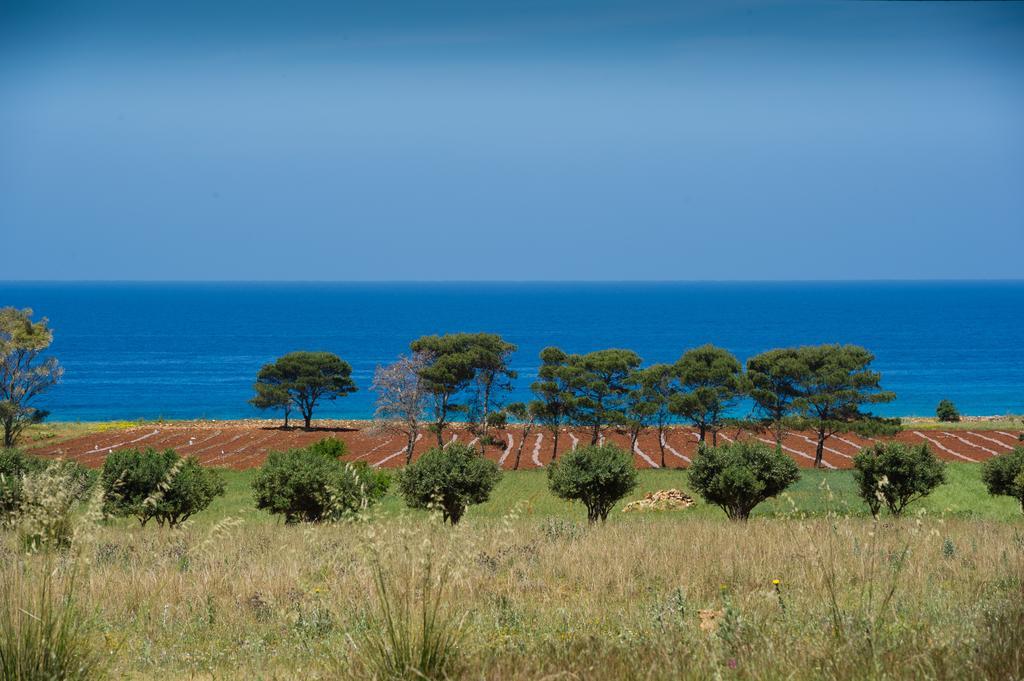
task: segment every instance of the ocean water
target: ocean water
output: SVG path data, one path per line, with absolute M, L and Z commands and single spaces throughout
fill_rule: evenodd
M 772 347 L 829 342 L 858 343 L 874 351 L 884 386 L 897 392 L 898 400 L 875 410 L 887 415 L 930 415 L 941 398 L 950 398 L 967 414 L 1024 413 L 1024 282 L 830 283 L 0 283 L 0 306 L 28 307 L 49 318 L 56 337 L 51 349 L 66 368 L 65 378 L 44 400 L 55 420 L 248 417 L 260 414 L 246 403 L 259 366 L 283 353 L 300 349 L 333 351 L 352 364 L 359 392 L 320 407 L 320 416 L 369 417 L 373 409 L 373 394 L 368 390 L 374 368 L 407 351 L 409 341 L 423 334 L 468 331 L 495 331 L 520 347 L 511 362 L 519 374 L 514 397 L 526 399 L 542 347 L 553 344 L 575 353 L 610 347 L 632 348 L 649 363 L 674 361 L 685 349 L 709 342 L 728 348 L 742 359 Z

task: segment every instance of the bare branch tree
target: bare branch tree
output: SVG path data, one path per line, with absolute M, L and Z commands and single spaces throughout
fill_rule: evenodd
M 392 432 L 401 433 L 407 438 L 406 453 L 406 464 L 411 463 L 414 447 L 432 394 L 425 383 L 420 377 L 420 371 L 430 363 L 431 357 L 427 352 L 416 352 L 411 357 L 401 356 L 398 361 L 386 366 L 378 366 L 375 372 L 371 390 L 377 393 L 375 417 L 381 420 L 381 427 Z

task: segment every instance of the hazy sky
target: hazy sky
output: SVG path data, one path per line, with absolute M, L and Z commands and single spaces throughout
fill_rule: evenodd
M 1024 269 L 1024 3 L 804 3 L 506 2 L 333 2 L 83 0 L 79 2 L 6 0 L 0 4 L 0 279 L 756 279 L 1021 278 Z

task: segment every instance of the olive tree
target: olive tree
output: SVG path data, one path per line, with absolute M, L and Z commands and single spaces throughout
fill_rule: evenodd
M 41 422 L 49 413 L 34 404 L 35 400 L 50 387 L 58 383 L 63 374 L 63 369 L 54 357 L 43 358 L 43 354 L 52 342 L 53 334 L 45 317 L 33 323 L 31 309 L 17 309 L 13 307 L 0 308 L 0 423 L 3 427 L 3 447 L 13 447 L 26 426 Z
M 1012 497 L 1020 503 L 1022 511 L 1024 513 L 1024 447 L 1017 447 L 1009 453 L 994 456 L 985 462 L 982 474 L 984 482 L 990 494 L 994 496 L 1000 495 Z
M 162 451 L 152 450 L 123 449 L 112 452 L 107 456 L 100 475 L 103 491 L 104 511 L 110 515 L 137 518 L 143 527 L 153 518 L 160 525 L 175 527 L 193 515 L 205 509 L 216 497 L 224 495 L 227 486 L 220 471 L 202 467 L 195 457 L 183 458 L 172 449 Z
M 700 446 L 689 469 L 690 485 L 707 501 L 722 508 L 730 520 L 746 520 L 758 504 L 781 493 L 800 478 L 797 464 L 778 449 L 755 441 L 740 440 L 716 447 Z
M 263 366 L 258 373 L 254 389 L 257 395 L 249 402 L 260 409 L 293 405 L 297 407 L 304 420 L 305 428 L 309 430 L 314 410 L 321 400 L 333 400 L 356 391 L 357 387 L 351 377 L 351 366 L 333 353 L 300 351 L 287 354 Z M 289 401 L 283 400 L 286 394 Z
M 455 442 L 448 445 L 431 449 L 403 469 L 399 475 L 399 487 L 407 505 L 413 509 L 440 508 L 442 520 L 455 526 L 460 521 L 469 505 L 482 503 L 488 500 L 491 492 L 501 477 L 501 472 L 496 463 L 481 456 L 471 447 L 463 443 Z
M 926 496 L 946 480 L 945 466 L 924 443 L 912 446 L 897 442 L 877 443 L 864 449 L 853 458 L 854 476 L 860 496 L 867 504 L 873 516 L 877 517 L 883 503 L 895 517 L 901 515 L 908 504 Z
M 252 484 L 256 507 L 284 517 L 286 524 L 337 520 L 359 512 L 379 500 L 385 494 L 391 479 L 386 473 L 372 469 L 364 462 L 345 463 L 341 460 L 347 452 L 346 444 L 334 438 L 326 438 L 307 447 L 275 452 L 271 452 L 256 474 Z
M 599 520 L 604 522 L 614 505 L 637 486 L 638 475 L 632 454 L 612 444 L 582 446 L 570 452 L 557 461 L 552 462 L 547 471 L 550 491 L 561 499 L 581 501 L 587 509 L 588 521 L 592 524 Z

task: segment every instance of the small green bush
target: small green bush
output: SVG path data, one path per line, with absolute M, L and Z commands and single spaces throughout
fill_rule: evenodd
M 877 516 L 883 502 L 893 515 L 899 516 L 911 502 L 924 497 L 946 480 L 945 464 L 934 455 L 926 444 L 912 446 L 897 442 L 884 442 L 864 449 L 854 457 L 854 476 L 860 496 L 867 504 L 873 516 Z
M 23 480 L 27 474 L 43 470 L 47 466 L 45 461 L 35 457 L 29 457 L 19 450 L 15 449 L 0 449 L 0 525 L 9 524 L 14 521 L 20 511 L 23 492 Z
M 1024 512 L 1024 447 L 1017 447 L 1013 451 L 993 457 L 985 462 L 982 476 L 989 493 L 994 496 L 1000 495 L 1013 497 L 1021 504 L 1022 512 Z
M 496 463 L 483 457 L 474 449 L 462 443 L 454 442 L 445 447 L 431 449 L 403 470 L 399 478 L 401 492 L 409 508 L 430 508 L 436 506 L 440 508 L 443 521 L 457 524 L 468 506 L 485 502 L 501 477 L 501 472 Z
M 96 474 L 79 463 L 68 460 L 49 460 L 27 455 L 16 449 L 0 450 L 0 526 L 16 524 L 28 509 L 38 514 L 46 493 L 42 492 L 43 487 L 55 496 L 51 510 L 69 513 L 72 507 L 86 498 L 96 478 Z M 33 479 L 45 472 L 50 472 L 45 481 Z M 26 482 L 31 492 L 31 499 L 26 499 Z
M 612 444 L 579 447 L 552 463 L 548 468 L 549 489 L 561 499 L 581 501 L 587 509 L 589 522 L 606 521 L 608 514 L 617 502 L 636 487 L 638 475 L 632 456 L 624 450 Z
M 799 479 L 800 475 L 796 463 L 779 449 L 759 442 L 743 440 L 715 447 L 700 446 L 689 470 L 689 479 L 692 486 L 705 500 L 723 509 L 731 520 L 746 520 L 757 505 L 766 500 L 779 494 Z
M 961 415 L 953 403 L 953 402 L 947 399 L 943 399 L 938 403 L 936 410 L 936 416 L 939 421 L 944 422 L 959 422 L 961 419 Z
M 365 462 L 345 463 L 340 460 L 347 452 L 344 442 L 333 438 L 327 438 L 308 447 L 270 453 L 252 483 L 257 507 L 285 517 L 285 523 L 316 522 L 337 519 L 360 511 L 381 498 L 388 488 L 390 480 L 386 473 L 370 468 Z
M 116 516 L 137 518 L 143 527 L 153 518 L 159 525 L 175 527 L 208 506 L 213 499 L 225 493 L 226 485 L 219 470 L 202 467 L 195 457 L 183 458 L 172 449 L 163 451 L 126 449 L 112 452 L 107 457 L 100 476 L 104 492 L 104 512 Z

